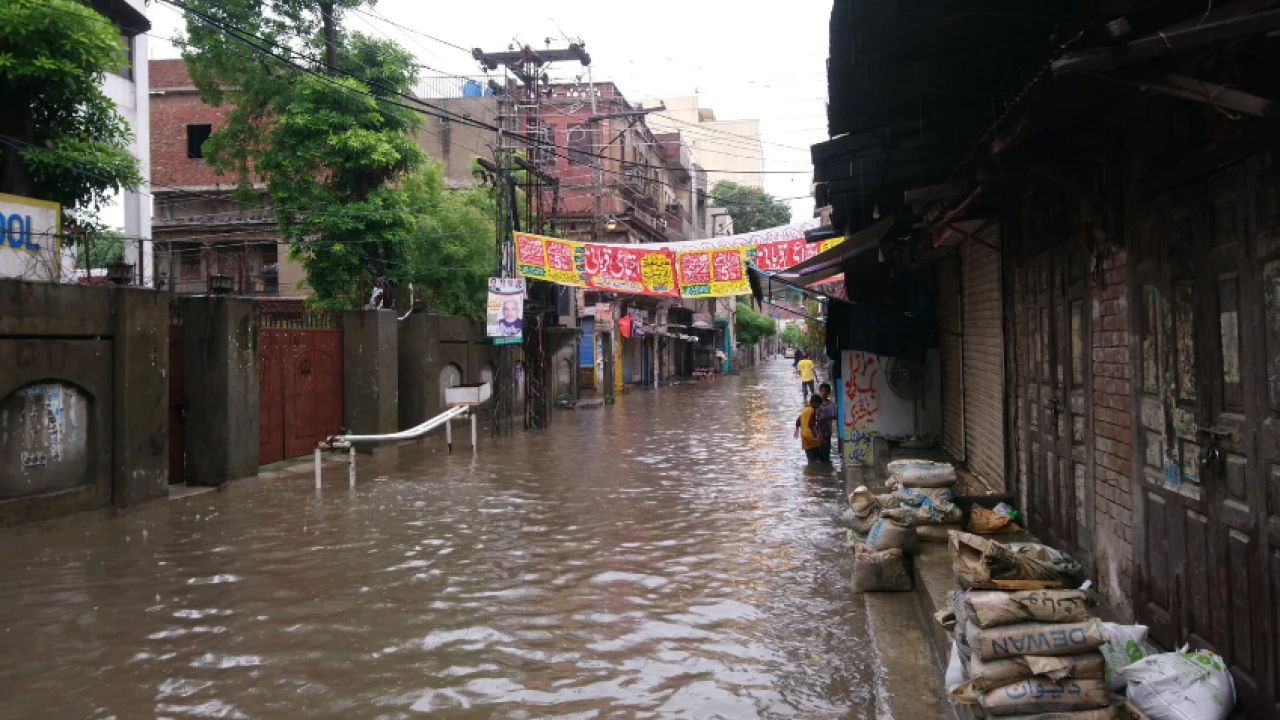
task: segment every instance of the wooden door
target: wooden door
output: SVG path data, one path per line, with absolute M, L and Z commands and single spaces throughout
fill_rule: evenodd
M 259 334 L 259 414 L 260 426 L 259 465 L 266 465 L 285 459 L 285 390 L 282 369 L 286 362 L 284 347 L 284 331 L 276 328 L 261 328 Z
M 1087 488 L 1091 487 L 1090 428 L 1090 359 L 1088 293 L 1084 253 L 1078 247 L 1072 246 L 1039 254 L 1024 266 L 1019 284 L 1025 295 L 1020 319 L 1024 341 L 1018 365 L 1024 387 L 1026 464 L 1030 529 L 1050 543 L 1088 564 L 1088 533 L 1081 530 L 1088 522 Z
M 1268 330 L 1280 317 L 1265 304 L 1273 293 L 1280 311 L 1280 285 L 1268 290 L 1268 270 L 1280 284 L 1280 245 L 1257 236 L 1252 170 L 1248 163 L 1156 200 L 1139 215 L 1147 220 L 1138 247 L 1142 259 L 1135 277 L 1140 331 L 1138 370 L 1139 465 L 1132 480 L 1139 486 L 1141 534 L 1137 614 L 1159 642 L 1169 648 L 1187 643 L 1223 654 L 1235 676 L 1236 688 L 1250 714 L 1273 716 L 1277 678 L 1276 610 L 1272 602 L 1277 561 L 1275 534 L 1270 532 L 1269 497 L 1276 485 L 1274 427 L 1280 404 L 1272 402 L 1270 360 L 1280 346 Z
M 328 436 L 340 434 L 343 408 L 343 381 L 342 330 L 308 328 L 284 330 L 284 362 L 280 366 L 282 373 L 284 433 L 284 458 L 298 457 L 308 453 Z

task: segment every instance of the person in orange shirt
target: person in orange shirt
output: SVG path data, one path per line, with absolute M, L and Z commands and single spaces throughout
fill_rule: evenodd
M 824 403 L 822 397 L 814 394 L 796 421 L 795 436 L 801 440 L 801 445 L 809 462 L 818 462 L 823 459 L 822 452 L 824 445 L 817 419 L 817 413 Z

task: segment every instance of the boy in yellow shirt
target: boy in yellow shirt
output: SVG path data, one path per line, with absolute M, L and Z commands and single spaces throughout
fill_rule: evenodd
M 817 413 L 823 402 L 821 396 L 813 395 L 796 421 L 795 436 L 799 438 L 809 463 L 821 461 L 824 444 L 818 424 Z
M 803 356 L 797 363 L 796 367 L 802 382 L 802 395 L 807 398 L 811 397 L 815 392 L 815 377 L 814 364 L 807 356 Z

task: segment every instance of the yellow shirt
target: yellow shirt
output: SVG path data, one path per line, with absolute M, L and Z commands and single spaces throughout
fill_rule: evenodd
M 800 414 L 799 421 L 801 432 L 801 436 L 802 448 L 806 450 L 814 449 L 819 447 L 823 444 L 821 439 L 813 427 L 813 421 L 815 412 L 815 408 L 808 404 Z
M 802 382 L 813 382 L 815 378 L 814 375 L 814 366 L 812 361 L 807 358 L 804 358 L 798 362 L 797 367 Z

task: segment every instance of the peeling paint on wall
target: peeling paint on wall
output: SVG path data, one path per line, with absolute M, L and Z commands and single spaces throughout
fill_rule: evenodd
M 0 402 L 0 500 L 67 489 L 84 483 L 87 476 L 87 438 L 88 398 L 73 386 L 57 382 L 32 384 L 17 390 Z

